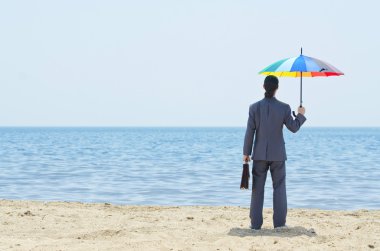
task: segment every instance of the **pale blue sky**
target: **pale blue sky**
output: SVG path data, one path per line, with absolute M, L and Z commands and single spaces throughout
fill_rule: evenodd
M 380 1 L 348 1 L 338 0 L 302 1 L 298 0 L 282 1 L 249 1 L 245 0 L 217 1 L 200 0 L 184 1 L 11 1 L 0 2 L 0 126 L 246 126 L 249 105 L 263 96 L 262 84 L 264 77 L 257 74 L 264 67 L 277 60 L 298 55 L 302 45 L 305 55 L 319 58 L 334 65 L 347 75 L 340 77 L 304 79 L 304 104 L 306 108 L 307 126 L 380 126 L 380 83 L 379 79 L 380 37 L 378 26 L 380 22 Z M 281 77 L 278 98 L 296 108 L 299 100 L 299 79 Z

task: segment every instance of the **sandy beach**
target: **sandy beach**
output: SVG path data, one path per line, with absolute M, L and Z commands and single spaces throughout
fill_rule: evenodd
M 221 206 L 122 206 L 105 203 L 92 204 L 73 202 L 46 202 L 1 200 L 0 205 L 1 216 L 0 245 L 0 250 L 380 250 L 380 210 L 334 211 L 303 209 L 290 209 L 288 215 L 288 229 L 274 230 L 271 224 L 271 209 L 265 209 L 263 229 L 257 233 L 248 228 L 249 223 L 248 208 Z

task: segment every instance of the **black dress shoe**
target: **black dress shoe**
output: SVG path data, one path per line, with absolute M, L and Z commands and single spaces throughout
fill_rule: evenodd
M 250 229 L 257 231 L 258 231 L 262 228 L 254 228 L 251 224 L 250 227 L 249 225 Z

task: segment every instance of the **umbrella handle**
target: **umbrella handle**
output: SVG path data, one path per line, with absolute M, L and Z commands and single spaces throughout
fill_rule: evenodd
M 295 111 L 292 111 L 294 117 L 298 116 L 296 115 Z M 302 105 L 299 106 L 302 107 Z

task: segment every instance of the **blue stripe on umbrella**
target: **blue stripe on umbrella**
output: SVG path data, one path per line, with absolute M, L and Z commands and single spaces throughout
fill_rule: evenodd
M 318 62 L 317 62 L 312 58 L 305 56 L 304 57 L 304 58 L 306 66 L 308 72 L 318 72 L 324 67 L 320 65 L 319 66 Z
M 304 57 L 303 55 L 302 55 L 298 57 L 293 64 L 291 70 L 290 68 L 290 72 L 296 72 L 294 71 L 301 72 L 305 72 L 307 71 Z

